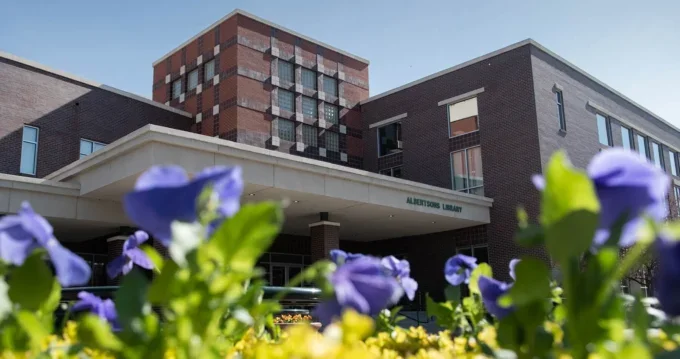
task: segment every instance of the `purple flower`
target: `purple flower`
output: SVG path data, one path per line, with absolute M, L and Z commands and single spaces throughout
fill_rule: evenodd
M 335 249 L 330 251 L 331 260 L 338 265 L 341 265 L 347 262 L 349 262 L 365 256 L 362 254 L 358 254 L 350 253 L 337 249 Z
M 118 322 L 116 309 L 114 303 L 109 299 L 104 300 L 97 296 L 88 292 L 82 291 L 78 293 L 79 301 L 75 303 L 71 309 L 73 312 L 89 311 L 110 323 L 114 331 L 120 330 L 120 326 Z
M 149 232 L 167 246 L 171 239 L 171 225 L 172 221 L 195 222 L 198 216 L 197 200 L 206 185 L 212 185 L 214 192 L 219 200 L 218 214 L 225 219 L 234 215 L 239 209 L 239 202 L 243 187 L 240 167 L 229 168 L 222 166 L 209 167 L 197 174 L 193 179 L 189 179 L 185 171 L 180 166 L 157 166 L 149 169 L 138 178 L 134 190 L 126 195 L 124 199 L 124 205 L 126 212 L 133 222 Z
M 143 231 L 137 231 L 124 242 L 122 254 L 107 265 L 107 273 L 110 278 L 114 278 L 121 273 L 126 274 L 130 272 L 135 264 L 143 268 L 151 270 L 155 267 L 145 252 L 137 247 L 149 239 L 149 237 L 147 233 Z
M 625 222 L 618 245 L 625 247 L 632 245 L 636 239 L 636 234 L 643 220 L 642 216 L 646 215 L 657 221 L 663 220 L 667 214 L 667 209 L 665 201 L 669 188 L 669 178 L 662 170 L 656 167 L 639 154 L 622 148 L 611 148 L 603 151 L 594 156 L 586 170 L 593 183 L 601 206 L 599 224 L 593 243 L 596 247 L 605 243 L 609 237 L 611 229 L 619 219 L 623 218 Z M 540 191 L 545 187 L 545 180 L 540 176 L 534 176 L 533 182 Z
M 415 293 L 418 287 L 418 283 L 410 277 L 410 263 L 406 260 L 399 260 L 393 256 L 388 256 L 381 259 L 382 267 L 387 270 L 388 274 L 396 279 L 403 289 L 409 300 L 413 300 L 415 296 Z
M 26 258 L 37 248 L 44 248 L 53 264 L 59 281 L 64 287 L 85 284 L 90 280 L 91 270 L 86 261 L 61 245 L 53 234 L 53 229 L 43 217 L 35 213 L 28 202 L 23 202 L 21 208 L 16 215 L 10 215 L 0 218 L 0 258 L 7 262 L 18 266 L 23 264 Z
M 444 273 L 447 281 L 452 285 L 456 286 L 462 283 L 469 283 L 469 279 L 473 270 L 477 267 L 477 258 L 461 254 L 458 254 L 448 259 L 445 265 Z
M 499 298 L 508 292 L 513 285 L 481 275 L 478 280 L 479 289 L 482 297 L 482 300 L 488 312 L 495 316 L 496 318 L 500 319 L 514 311 L 513 307 L 506 308 L 502 307 L 497 303 Z
M 382 267 L 380 260 L 370 257 L 362 257 L 342 265 L 331 275 L 330 280 L 335 292 L 335 298 L 319 304 L 315 311 L 315 315 L 324 323 L 329 323 L 333 318 L 341 315 L 343 309 L 350 308 L 367 315 L 375 315 L 389 305 L 397 302 L 403 293 L 402 289 L 394 278 L 387 275 Z
M 680 241 L 667 238 L 663 233 L 654 245 L 657 252 L 658 264 L 657 275 L 655 276 L 656 288 L 656 295 L 660 303 L 662 310 L 670 316 L 680 316 Z
M 514 280 L 516 280 L 515 272 L 515 268 L 517 264 L 522 260 L 516 258 L 514 259 L 512 259 L 509 264 L 509 273 L 510 277 Z

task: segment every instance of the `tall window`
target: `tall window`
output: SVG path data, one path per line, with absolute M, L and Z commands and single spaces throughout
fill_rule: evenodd
M 215 76 L 215 61 L 214 59 L 210 61 L 204 64 L 204 82 L 206 82 L 211 79 Z
M 481 153 L 481 146 L 468 148 L 464 150 L 453 152 L 451 156 L 453 177 L 453 189 L 459 191 L 479 195 L 483 195 L 483 175 Z
M 402 147 L 401 144 L 401 123 L 397 122 L 396 123 L 392 123 L 379 128 L 378 130 L 378 134 L 379 156 L 384 156 L 393 153 L 400 152 Z
M 622 141 L 623 147 L 624 148 L 631 150 L 633 149 L 631 132 L 628 128 L 621 126 Z
M 35 175 L 36 173 L 37 160 L 38 146 L 39 130 L 37 127 L 27 126 L 23 126 L 21 158 L 20 167 L 20 173 L 24 174 Z
M 323 75 L 323 89 L 326 94 L 329 94 L 336 97 L 338 96 L 338 84 L 336 79 L 328 76 Z
M 324 103 L 324 119 L 328 122 L 334 124 L 338 124 L 339 113 L 339 109 L 337 106 L 326 103 Z
M 317 88 L 317 76 L 315 72 L 305 68 L 302 68 L 302 83 L 303 87 L 314 90 L 318 89 Z
M 338 133 L 329 131 L 328 130 L 324 132 L 325 140 L 325 144 L 326 148 L 328 151 L 339 152 L 339 137 Z
M 642 155 L 647 158 L 649 158 L 649 156 L 646 138 L 643 135 L 635 133 L 636 143 L 636 147 L 638 152 Z
M 182 79 L 180 78 L 173 82 L 172 87 L 172 99 L 179 98 L 182 91 Z
M 304 144 L 308 146 L 317 147 L 318 145 L 318 135 L 317 130 L 315 127 L 308 125 L 302 125 L 302 129 L 303 139 Z
M 677 165 L 677 153 L 671 150 L 668 151 L 670 164 L 671 174 L 674 176 L 678 176 Z
M 661 168 L 659 169 L 664 169 L 664 165 L 662 147 L 657 143 L 653 141 L 651 141 L 652 147 L 652 159 L 656 167 Z
M 564 105 L 563 96 L 562 91 L 557 90 L 559 91 L 556 91 L 556 95 L 557 111 L 559 123 L 559 129 L 565 131 L 566 131 L 566 119 Z
M 478 117 L 478 112 L 477 97 L 473 98 L 449 105 L 448 110 L 450 138 L 456 136 L 479 130 Z
M 278 97 L 279 107 L 282 109 L 287 110 L 291 112 L 295 112 L 295 102 L 294 95 L 292 92 L 280 89 L 278 89 Z
M 674 185 L 673 187 L 675 203 L 677 213 L 680 213 L 680 187 Z
M 281 119 L 277 119 L 278 129 L 278 137 L 283 140 L 294 142 L 295 140 L 295 126 L 294 122 L 287 120 Z
M 389 176 L 397 178 L 402 178 L 402 167 L 400 166 L 396 166 L 398 167 L 394 167 L 385 169 L 379 171 L 380 174 Z
M 278 73 L 279 79 L 285 81 L 293 83 L 295 82 L 294 70 L 294 66 L 290 63 L 279 59 L 278 62 Z
M 84 139 L 80 139 L 80 157 L 78 158 L 82 158 L 93 153 L 94 152 L 106 146 L 105 145 L 105 144 L 97 142 Z
M 314 99 L 309 97 L 303 96 L 302 97 L 302 111 L 305 116 L 308 116 L 314 118 L 318 118 L 318 110 L 317 101 Z
M 610 126 L 610 122 L 608 118 L 598 113 L 596 116 L 599 142 L 604 145 L 611 146 Z
M 198 69 L 195 69 L 188 74 L 187 85 L 187 92 L 196 88 L 198 83 Z

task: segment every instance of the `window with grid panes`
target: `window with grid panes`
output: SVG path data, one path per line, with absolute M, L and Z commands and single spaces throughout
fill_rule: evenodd
M 295 123 L 292 121 L 281 119 L 277 119 L 278 131 L 278 135 L 280 139 L 288 141 L 295 142 Z
M 326 103 L 324 103 L 324 119 L 328 122 L 334 124 L 338 124 L 339 112 L 339 110 L 337 106 Z
M 285 81 L 293 83 L 295 82 L 294 70 L 294 66 L 290 63 L 279 59 L 278 62 L 278 73 L 279 79 Z
M 204 82 L 206 82 L 213 78 L 215 75 L 215 60 L 213 59 L 205 64 L 204 67 Z
M 318 108 L 316 99 L 310 98 L 311 97 L 302 96 L 302 109 L 303 115 L 308 116 L 314 118 L 318 118 Z
M 451 153 L 451 161 L 453 181 L 453 190 L 479 195 L 483 195 L 483 174 L 481 152 L 481 147 L 477 146 L 458 151 Z
M 294 95 L 292 92 L 280 89 L 278 89 L 278 97 L 279 107 L 282 109 L 289 110 L 287 111 L 295 112 L 295 100 Z
M 192 90 L 196 88 L 198 83 L 198 69 L 195 69 L 188 74 L 187 87 L 188 91 Z
M 20 165 L 20 173 L 24 174 L 35 175 L 36 173 L 37 161 L 38 145 L 39 129 L 36 127 L 28 126 L 24 126 L 22 136 L 22 143 Z
M 301 72 L 302 80 L 302 84 L 304 88 L 315 90 L 317 89 L 317 77 L 316 72 L 313 71 L 305 68 L 302 68 L 302 74 Z
M 181 78 L 173 82 L 172 87 L 172 99 L 179 98 L 182 90 L 182 80 Z
M 317 130 L 315 127 L 308 125 L 302 125 L 302 129 L 303 141 L 306 146 L 318 147 L 318 135 Z
M 338 95 L 338 84 L 336 79 L 331 77 L 327 76 L 324 75 L 323 80 L 324 92 L 327 94 L 337 97 Z
M 335 132 L 325 131 L 325 135 L 326 148 L 328 151 L 339 152 L 339 137 L 338 133 Z
M 98 142 L 84 139 L 80 139 L 80 158 L 82 158 L 93 153 L 94 152 L 100 149 L 105 147 L 105 144 Z

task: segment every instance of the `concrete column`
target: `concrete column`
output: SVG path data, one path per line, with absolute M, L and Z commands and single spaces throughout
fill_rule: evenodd
M 339 249 L 339 245 L 340 223 L 328 221 L 329 220 L 322 220 L 315 223 L 309 224 L 311 241 L 311 253 L 312 261 L 317 261 L 317 260 L 330 258 L 329 252 L 334 249 Z
M 109 263 L 122 254 L 123 247 L 124 243 L 128 236 L 122 235 L 118 235 L 107 239 L 107 263 Z M 107 273 L 107 285 L 120 285 L 122 277 L 123 276 L 119 276 L 113 279 L 109 278 Z

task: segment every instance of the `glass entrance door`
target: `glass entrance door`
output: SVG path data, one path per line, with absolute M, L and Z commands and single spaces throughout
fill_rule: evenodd
M 269 282 L 271 286 L 284 286 L 288 284 L 290 280 L 302 271 L 302 266 L 300 265 L 279 263 L 273 263 L 270 265 L 269 278 Z

